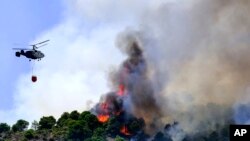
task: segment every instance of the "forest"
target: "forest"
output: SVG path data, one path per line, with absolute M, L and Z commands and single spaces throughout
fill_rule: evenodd
M 0 141 L 125 141 L 129 140 L 136 141 L 144 141 L 148 140 L 155 141 L 173 141 L 170 132 L 178 123 L 176 122 L 172 124 L 166 124 L 164 129 L 155 133 L 154 135 L 149 135 L 144 131 L 145 123 L 143 119 L 139 118 L 130 118 L 125 125 L 122 113 L 118 116 L 109 117 L 106 121 L 102 116 L 97 116 L 88 111 L 81 112 L 75 111 L 69 112 L 64 112 L 57 121 L 54 116 L 45 116 L 41 117 L 39 121 L 33 121 L 30 125 L 28 121 L 21 119 L 11 126 L 6 123 L 0 123 Z M 228 126 L 227 126 L 205 135 L 203 134 L 198 134 L 190 136 L 186 135 L 183 139 L 183 141 L 225 141 L 229 140 L 228 135 Z

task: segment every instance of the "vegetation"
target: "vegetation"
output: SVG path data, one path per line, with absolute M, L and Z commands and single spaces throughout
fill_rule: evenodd
M 0 133 L 4 133 L 10 131 L 10 126 L 5 123 L 0 123 Z
M 70 113 L 66 112 L 62 114 L 60 118 L 57 120 L 52 116 L 44 116 L 38 121 L 33 121 L 29 130 L 28 128 L 29 122 L 22 119 L 18 120 L 12 127 L 5 123 L 0 123 L 0 141 L 17 140 L 46 140 L 51 141 L 55 140 L 66 141 L 106 141 L 108 137 L 107 130 L 114 126 L 110 123 L 108 124 L 99 122 L 97 117 L 88 111 L 85 111 L 81 113 L 77 111 L 73 111 Z M 119 126 L 115 135 L 114 136 L 118 135 L 122 136 L 120 132 L 119 133 Z M 123 139 L 121 136 L 118 140 Z
M 12 131 L 14 132 L 18 132 L 19 130 L 19 132 L 23 131 L 28 128 L 29 122 L 28 122 L 24 120 L 21 119 L 17 121 L 16 124 L 15 123 L 12 127 Z
M 152 141 L 172 141 L 171 137 L 167 131 L 175 125 L 166 125 L 165 130 L 157 133 L 152 137 L 149 137 L 144 131 L 145 124 L 143 119 L 138 119 L 134 117 L 125 120 L 123 115 L 111 116 L 106 123 L 99 122 L 97 117 L 88 111 L 80 113 L 78 111 L 74 111 L 70 113 L 66 112 L 62 114 L 60 118 L 57 120 L 52 116 L 43 117 L 38 121 L 33 121 L 29 130 L 28 128 L 29 122 L 22 119 L 18 120 L 12 127 L 5 123 L 0 123 L 0 141 L 9 141 L 13 140 L 28 141 L 42 141 L 40 140 L 52 141 L 106 141 L 112 138 L 112 140 L 117 141 L 127 141 L 132 138 L 137 141 L 144 141 L 147 139 L 151 138 Z M 208 135 L 203 135 L 188 137 L 190 136 L 185 137 L 182 141 L 212 141 L 219 140 L 228 141 L 228 128 L 226 127 L 213 132 Z
M 39 130 L 46 129 L 52 129 L 52 126 L 53 128 L 56 123 L 56 119 L 52 116 L 48 116 L 50 117 L 42 117 L 39 122 L 38 128 Z

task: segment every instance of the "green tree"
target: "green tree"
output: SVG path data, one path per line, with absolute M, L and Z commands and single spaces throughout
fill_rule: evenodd
M 30 123 L 24 120 L 21 119 L 17 121 L 17 123 L 12 126 L 12 131 L 16 132 L 19 131 L 24 131 L 26 128 L 27 130 L 27 128 L 29 124 Z
M 96 116 L 92 114 L 89 114 L 85 116 L 84 121 L 86 121 L 87 125 L 88 125 L 89 129 L 93 130 L 99 127 L 100 125 L 100 124 Z
M 117 135 L 115 139 L 115 141 L 127 141 L 125 139 Z
M 92 113 L 88 111 L 85 111 L 81 113 L 79 117 L 80 120 L 84 120 L 85 119 L 86 115 L 90 115 Z
M 35 136 L 35 131 L 32 129 L 30 129 L 26 131 L 25 130 L 24 137 L 29 140 L 34 138 Z
M 69 116 L 69 118 L 73 119 L 74 120 L 78 120 L 80 115 L 80 113 L 79 112 L 75 110 L 76 111 L 72 111 Z
M 6 123 L 0 123 L 0 133 L 2 133 L 10 131 L 10 126 Z
M 105 129 L 100 127 L 99 127 L 95 129 L 92 136 L 91 140 L 94 141 L 106 141 L 106 136 Z
M 99 127 L 95 129 L 93 133 L 93 136 L 100 137 L 105 137 L 105 129 L 104 129 L 100 127 Z
M 77 121 L 71 121 L 69 126 L 68 131 L 67 138 L 70 140 L 77 140 L 81 141 L 86 139 L 92 136 L 92 131 L 85 125 L 81 124 L 81 122 Z
M 116 117 L 111 117 L 108 122 L 107 124 L 106 131 L 107 135 L 112 137 L 116 137 L 115 136 L 120 134 L 120 130 L 121 124 L 117 119 Z
M 58 126 L 61 127 L 65 126 L 67 120 L 69 119 L 70 115 L 68 112 L 64 112 L 58 120 L 57 123 Z
M 52 127 L 56 124 L 56 120 L 53 116 L 50 116 L 46 117 L 42 117 L 39 122 L 39 130 L 44 129 L 52 129 Z
M 82 121 L 87 121 L 85 122 L 89 125 L 88 126 L 91 130 L 95 130 L 96 128 L 100 127 L 101 124 L 99 122 L 97 117 L 93 114 L 88 111 L 85 111 L 81 113 L 79 117 L 79 120 Z
M 101 137 L 101 136 L 93 136 L 89 139 L 89 141 L 106 141 L 106 139 L 104 137 Z M 88 140 L 88 139 L 87 139 Z

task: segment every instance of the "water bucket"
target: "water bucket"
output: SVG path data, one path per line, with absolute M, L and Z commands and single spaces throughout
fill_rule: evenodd
M 32 82 L 36 82 L 37 81 L 37 77 L 33 75 L 31 78 Z

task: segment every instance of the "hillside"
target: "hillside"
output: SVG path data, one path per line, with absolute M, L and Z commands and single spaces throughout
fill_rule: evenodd
M 18 120 L 12 127 L 5 123 L 0 123 L 0 141 L 24 141 L 28 140 L 33 141 L 94 141 L 105 141 L 109 140 L 120 141 L 130 140 L 139 141 L 144 141 L 148 139 L 154 141 L 172 141 L 170 135 L 172 130 L 177 130 L 178 123 L 168 124 L 165 127 L 161 132 L 158 132 L 153 135 L 148 135 L 144 132 L 145 128 L 145 124 L 143 119 L 134 118 L 125 124 L 122 118 L 124 116 L 115 116 L 111 117 L 105 122 L 101 119 L 87 111 L 80 113 L 76 111 L 72 111 L 71 113 L 66 112 L 62 114 L 60 118 L 57 120 L 52 116 L 45 117 L 41 117 L 39 121 L 35 121 L 31 123 L 31 127 L 32 128 L 28 129 L 29 123 L 22 119 Z M 225 127 L 206 135 L 200 135 L 186 136 L 182 141 L 193 141 L 197 140 L 202 141 L 214 141 L 218 140 L 223 141 L 228 141 L 228 129 L 225 125 Z

